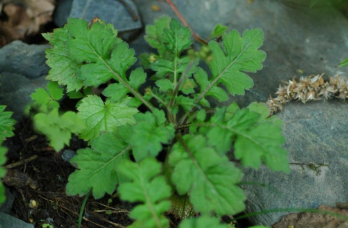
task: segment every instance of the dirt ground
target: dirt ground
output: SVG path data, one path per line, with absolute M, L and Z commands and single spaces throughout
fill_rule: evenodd
M 16 194 L 13 210 L 12 208 L 13 215 L 27 222 L 35 224 L 35 227 L 42 227 L 42 224 L 50 224 L 56 227 L 72 228 L 77 226 L 78 217 L 82 203 L 83 197 L 76 196 L 72 197 L 65 194 L 65 187 L 67 183 L 69 174 L 73 172 L 75 168 L 61 158 L 61 154 L 56 152 L 49 146 L 44 136 L 41 136 L 34 132 L 30 119 L 26 119 L 16 124 L 15 136 L 6 141 L 6 145 L 9 149 L 8 155 L 8 160 L 5 166 L 9 170 L 4 182 Z M 128 216 L 132 205 L 121 202 L 116 196 L 107 196 L 102 199 L 97 201 L 90 197 L 86 204 L 83 222 L 83 227 L 124 227 L 132 223 Z M 70 149 L 74 150 L 85 147 L 85 142 L 72 138 Z

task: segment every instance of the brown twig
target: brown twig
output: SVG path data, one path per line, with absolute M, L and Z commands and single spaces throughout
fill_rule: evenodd
M 173 0 L 165 0 L 170 6 L 174 12 L 178 17 L 183 24 L 183 25 L 187 27 L 191 30 L 192 36 L 193 36 L 195 40 L 204 44 L 207 45 L 208 43 L 205 39 L 201 38 L 198 34 L 196 34 L 192 28 L 187 22 L 180 12 L 179 12 L 177 8 L 172 1 Z
M 109 206 L 98 202 L 91 202 L 91 204 L 97 204 L 109 209 L 116 213 L 125 213 L 129 214 L 130 212 L 127 210 L 122 210 L 112 207 Z M 93 211 L 96 212 L 104 211 L 104 210 L 95 210 Z M 105 211 L 107 211 L 109 210 L 105 210 Z
M 9 169 L 19 166 L 23 165 L 36 159 L 37 159 L 38 156 L 36 155 L 34 155 L 26 159 L 16 162 L 12 163 L 13 164 L 9 164 L 5 166 L 4 167 L 4 168 Z
M 58 202 L 57 205 L 60 208 L 65 210 L 68 211 L 74 215 L 78 217 L 79 215 L 78 213 L 66 207 L 61 203 Z M 100 218 L 98 216 L 98 220 L 99 219 L 114 226 L 115 227 L 121 228 L 125 228 L 125 227 L 121 225 L 107 220 L 108 219 Z M 82 219 L 90 223 L 94 224 L 94 225 L 102 228 L 106 228 L 106 227 L 92 221 L 85 217 L 82 218 Z M 56 203 L 58 201 L 54 201 L 46 198 L 47 197 L 42 196 L 43 194 L 39 192 L 38 196 L 43 199 L 50 202 Z M 61 211 L 65 212 L 63 210 Z
M 85 217 L 82 218 L 82 219 L 90 223 L 91 223 L 96 226 L 103 228 L 108 228 L 92 221 Z M 78 216 L 78 213 L 75 212 L 64 206 L 65 205 L 58 204 L 59 207 L 68 211 L 71 213 L 72 213 L 77 216 Z

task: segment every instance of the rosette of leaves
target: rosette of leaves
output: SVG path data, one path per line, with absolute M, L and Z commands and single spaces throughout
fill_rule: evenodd
M 130 49 L 126 43 L 117 38 L 117 32 L 112 26 L 98 20 L 90 24 L 80 19 L 69 19 L 64 28 L 57 29 L 51 34 L 44 35 L 53 47 L 47 51 L 48 64 L 51 68 L 47 78 L 55 82 L 57 88 L 65 88 L 69 95 L 80 98 L 74 117 L 74 122 L 82 121 L 84 127 L 56 124 L 66 132 L 77 134 L 83 139 L 89 142 L 90 147 L 80 150 L 72 160 L 77 166 L 77 170 L 70 175 L 66 190 L 69 195 L 85 195 L 90 191 L 95 198 L 102 198 L 106 193 L 111 194 L 118 188 L 121 199 L 138 204 L 129 215 L 136 221 L 129 227 L 162 228 L 169 227 L 169 222 L 165 215 L 166 211 L 175 211 L 170 208 L 170 198 L 174 193 L 189 199 L 189 203 L 196 213 L 200 213 L 202 217 L 185 219 L 179 227 L 227 227 L 219 221 L 219 216 L 235 214 L 244 210 L 245 195 L 238 185 L 243 175 L 242 170 L 226 157 L 227 151 L 234 151 L 234 157 L 241 162 L 243 166 L 257 169 L 263 163 L 272 170 L 288 172 L 289 168 L 286 157 L 286 152 L 282 147 L 284 141 L 279 120 L 268 117 L 269 111 L 263 104 L 253 104 L 242 110 L 235 103 L 227 107 L 214 108 L 208 100 L 226 101 L 230 95 L 242 95 L 254 85 L 247 73 L 259 71 L 267 55 L 259 49 L 263 42 L 263 33 L 261 29 L 246 30 L 242 35 L 235 30 L 218 29 L 211 38 L 222 35 L 221 41 L 211 40 L 208 45 L 211 52 L 210 74 L 198 66 L 199 60 L 188 57 L 187 52 L 193 42 L 189 28 L 184 27 L 176 20 L 164 17 L 157 20 L 155 24 L 147 27 L 145 40 L 159 52 L 142 55 L 142 63 L 153 72 L 150 77 L 154 82 L 152 87 L 145 82 L 148 77 L 141 67 L 130 71 L 130 67 L 135 63 L 134 50 Z M 94 94 L 87 95 L 81 92 L 87 88 L 107 85 L 100 95 Z M 65 132 L 65 139 L 56 148 L 61 149 L 69 140 Z M 53 114 L 61 121 L 65 114 L 60 111 Z M 55 135 L 43 131 L 53 143 Z M 47 91 L 51 101 L 55 99 L 48 87 Z M 58 106 L 46 110 L 58 110 Z

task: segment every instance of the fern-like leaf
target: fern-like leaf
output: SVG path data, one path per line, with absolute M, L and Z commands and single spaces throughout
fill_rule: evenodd
M 96 87 L 103 83 L 104 83 L 113 78 L 122 83 L 126 78 L 126 70 L 135 63 L 136 59 L 134 56 L 134 50 L 128 48 L 128 44 L 117 39 L 114 30 L 109 28 L 105 24 L 97 22 L 92 24 L 90 29 L 86 21 L 77 19 L 70 18 L 67 23 L 67 27 L 72 39 L 68 40 L 67 44 L 69 52 L 69 56 L 74 60 L 81 65 L 77 73 L 77 76 L 84 81 L 84 85 L 89 86 L 94 86 Z
M 98 199 L 102 197 L 107 193 L 112 194 L 115 189 L 117 184 L 125 179 L 122 175 L 116 173 L 116 168 L 120 161 L 128 158 L 127 152 L 130 148 L 118 137 L 111 133 L 106 133 L 91 141 L 91 148 L 80 149 L 75 157 L 72 158 L 70 162 L 76 164 L 78 168 L 76 171 L 69 176 L 69 181 L 67 185 L 66 191 L 68 195 L 75 195 L 77 194 L 81 196 L 86 195 L 91 189 L 94 198 Z
M 132 94 L 150 109 L 152 109 L 152 105 L 144 99 L 140 93 L 130 85 L 125 72 L 135 63 L 134 50 L 129 48 L 128 44 L 117 38 L 117 32 L 111 25 L 107 25 L 99 20 L 89 26 L 85 20 L 69 18 L 66 26 L 62 29 L 58 29 L 52 34 L 46 34 L 45 37 L 55 47 L 47 51 L 48 64 L 51 68 L 48 78 L 62 85 L 67 85 L 67 91 L 78 90 L 82 87 L 92 86 L 97 87 L 111 79 L 115 79 L 119 83 L 126 87 Z M 63 41 L 60 40 L 62 37 Z
M 5 111 L 6 106 L 4 105 L 0 105 L 0 142 L 4 141 L 6 138 L 14 136 L 14 131 L 13 133 L 15 122 L 16 121 L 11 118 L 13 113 L 8 111 Z
M 227 101 L 229 97 L 225 90 L 217 86 L 213 86 L 207 91 L 204 97 L 200 100 L 200 104 L 206 107 L 211 107 L 207 99 L 206 101 L 206 97 L 212 97 L 220 102 Z M 196 74 L 194 74 L 194 77 L 200 87 L 200 91 L 201 93 L 205 91 L 204 90 L 208 88 L 209 84 L 208 76 L 206 72 L 201 68 L 200 67 Z
M 6 156 L 7 149 L 5 147 L 1 146 L 0 147 L 0 179 L 6 174 L 6 170 L 1 166 L 4 165 L 6 161 Z M 3 185 L 0 180 L 0 205 L 5 202 L 6 199 L 5 194 L 5 189 Z M 1 143 L 2 145 L 2 142 Z
M 2 105 L 0 105 L 0 179 L 6 174 L 6 170 L 1 166 L 4 165 L 6 161 L 6 154 L 7 150 L 6 148 L 2 146 L 3 142 L 5 139 L 14 135 L 14 131 L 13 133 L 15 121 L 11 117 L 13 112 L 5 111 L 6 106 Z M 5 190 L 0 180 L 0 205 L 5 202 Z
M 118 191 L 122 200 L 133 202 L 139 202 L 143 203 L 134 208 L 130 214 L 130 217 L 137 220 L 129 227 L 158 228 L 169 228 L 169 220 L 162 214 L 170 208 L 170 203 L 167 199 L 171 194 L 171 188 L 166 182 L 164 176 L 160 175 L 161 171 L 161 164 L 153 158 L 145 158 L 141 163 L 136 163 L 129 161 L 122 161 L 117 168 L 118 171 L 133 181 L 130 183 L 123 183 L 119 186 Z
M 150 25 L 146 26 L 146 34 L 144 38 L 151 47 L 156 48 L 160 56 L 166 56 L 167 50 L 167 49 L 162 39 L 163 34 L 164 30 L 169 28 L 170 26 L 171 18 L 167 17 L 160 17 L 162 18 L 157 18 L 154 23 L 154 25 Z
M 186 135 L 182 137 L 179 135 L 179 141 L 175 143 L 169 156 L 169 161 L 174 170 L 172 176 L 172 180 L 179 194 L 190 194 L 190 201 L 193 205 L 195 210 L 204 214 L 208 214 L 214 210 L 218 215 L 233 214 L 237 213 L 243 210 L 245 206 L 243 202 L 245 198 L 243 191 L 236 184 L 241 180 L 242 174 L 238 169 L 234 167 L 233 163 L 229 162 L 227 157 L 219 155 L 212 147 L 208 147 L 206 138 L 202 136 Z
M 221 224 L 218 218 L 205 216 L 201 216 L 203 217 L 186 219 L 180 223 L 179 228 L 228 228 L 228 226 L 224 224 Z
M 287 151 L 281 146 L 286 142 L 282 134 L 282 128 L 279 120 L 272 118 L 265 119 L 270 110 L 254 105 L 249 107 L 259 112 L 253 112 L 246 109 L 240 110 L 236 110 L 235 114 L 231 115 L 224 109 L 217 109 L 216 113 L 211 118 L 208 123 L 202 123 L 200 133 L 207 136 L 209 145 L 215 148 L 221 155 L 232 149 L 232 143 L 234 140 L 234 153 L 236 158 L 241 160 L 243 165 L 247 167 L 259 168 L 263 159 L 266 165 L 272 170 L 277 171 L 289 172 L 290 170 L 287 159 Z M 230 118 L 226 120 L 226 116 L 230 116 Z
M 202 91 L 198 96 L 197 94 L 196 102 L 198 102 L 205 97 L 212 88 L 223 83 L 231 95 L 243 95 L 245 91 L 253 86 L 253 82 L 251 78 L 243 72 L 255 72 L 262 68 L 262 63 L 266 57 L 266 53 L 257 49 L 262 46 L 263 40 L 263 31 L 260 29 L 253 29 L 251 30 L 246 30 L 241 37 L 238 31 L 233 30 L 223 36 L 223 48 L 217 41 L 209 41 L 209 47 L 212 52 L 213 59 L 210 63 L 210 68 L 212 72 L 212 77 L 208 82 L 206 79 L 200 78 L 198 80 L 204 81 Z
M 170 25 L 170 29 L 164 29 L 163 36 L 162 38 L 165 45 L 169 51 L 170 51 L 177 56 L 179 56 L 181 52 L 187 49 L 192 43 L 192 38 L 190 29 L 187 27 L 182 27 L 182 25 L 176 20 L 172 19 Z

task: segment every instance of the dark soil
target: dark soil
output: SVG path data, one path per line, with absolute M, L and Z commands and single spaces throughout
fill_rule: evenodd
M 66 196 L 65 189 L 69 175 L 76 169 L 61 158 L 61 154 L 56 152 L 49 146 L 44 136 L 41 136 L 34 132 L 30 119 L 26 119 L 16 124 L 15 136 L 6 141 L 5 146 L 9 148 L 7 156 L 8 160 L 5 166 L 12 166 L 19 162 L 23 162 L 21 164 L 12 168 L 8 168 L 8 174 L 4 181 L 16 195 L 12 215 L 41 228 L 43 223 L 48 223 L 56 227 L 72 228 L 77 226 L 78 217 L 82 203 L 84 197 L 72 196 Z M 98 227 L 124 227 L 130 224 L 131 220 L 127 217 L 132 205 L 121 202 L 117 197 L 107 196 L 97 201 L 91 198 L 87 201 L 82 226 L 91 228 Z M 75 150 L 86 146 L 84 142 L 76 139 L 71 139 L 71 145 L 69 149 Z M 33 160 L 25 162 L 29 158 Z

